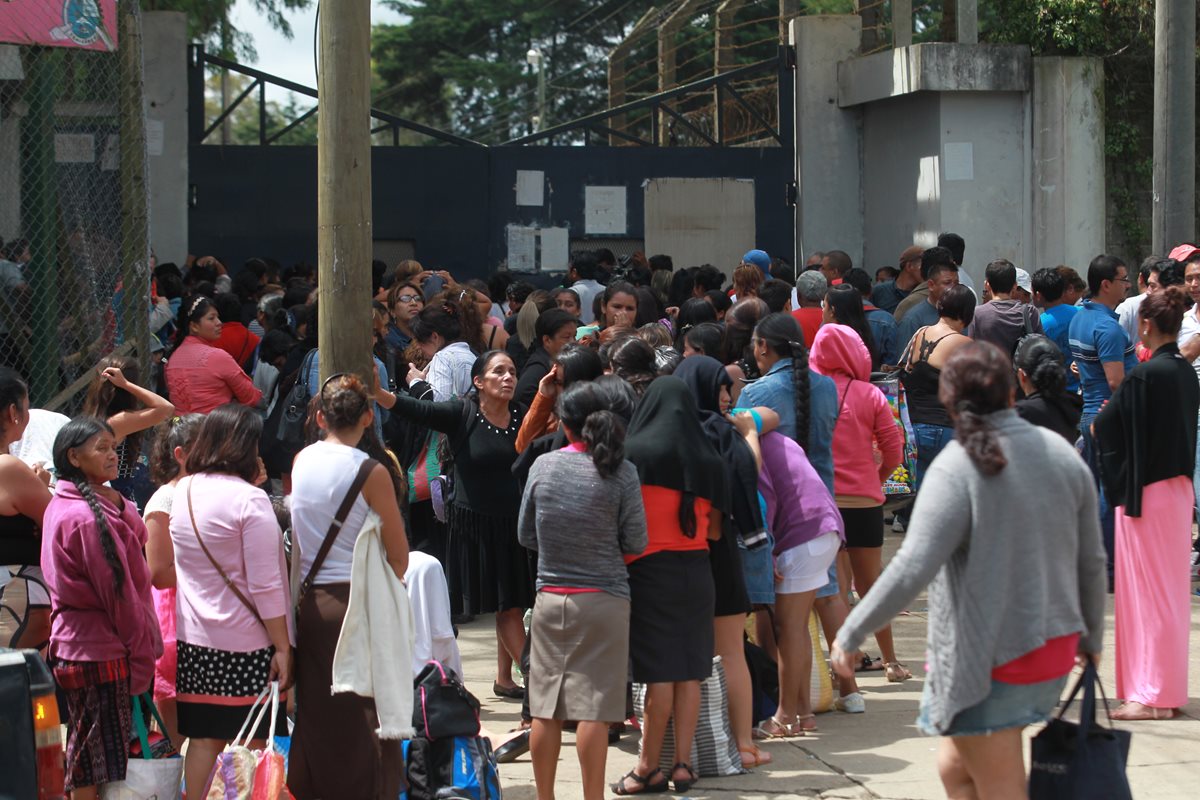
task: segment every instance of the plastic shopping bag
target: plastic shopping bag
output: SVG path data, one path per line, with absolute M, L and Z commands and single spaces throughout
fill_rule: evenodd
M 138 738 L 132 744 L 124 781 L 103 784 L 100 788 L 99 795 L 102 800 L 180 800 L 184 761 L 164 733 L 166 728 L 154 705 L 149 692 L 132 698 L 134 724 Z M 146 727 L 146 713 L 152 714 L 164 734 L 152 736 Z
M 288 800 L 291 796 L 285 785 L 286 780 L 284 755 L 275 746 L 275 723 L 278 714 L 279 696 L 279 682 L 272 681 L 255 700 L 238 735 L 217 758 L 205 795 L 206 800 Z M 269 731 L 266 750 L 251 751 L 248 746 L 268 709 L 270 713 Z

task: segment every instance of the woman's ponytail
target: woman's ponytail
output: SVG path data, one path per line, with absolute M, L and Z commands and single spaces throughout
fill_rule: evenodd
M 581 431 L 581 438 L 592 457 L 595 467 L 602 478 L 611 477 L 619 468 L 624 459 L 624 448 L 625 426 L 623 421 L 610 410 L 603 409 L 592 412 L 588 415 Z
M 993 476 L 1002 471 L 1007 465 L 1007 460 L 994 430 L 985 416 L 972 410 L 969 403 L 960 403 L 957 409 L 955 419 L 955 437 L 966 451 L 975 467 L 985 476 Z
M 971 342 L 960 347 L 949 357 L 942 368 L 939 387 L 939 398 L 955 423 L 955 437 L 979 472 L 986 476 L 995 476 L 1007 466 L 1007 460 L 993 424 L 993 414 L 1010 408 L 1015 390 L 1013 369 L 1008 357 L 997 346 L 984 342 Z

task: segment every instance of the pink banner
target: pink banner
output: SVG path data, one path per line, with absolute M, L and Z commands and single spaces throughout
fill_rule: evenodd
M 117 47 L 117 35 L 116 0 L 0 0 L 0 43 L 73 47 L 103 51 L 115 51 Z

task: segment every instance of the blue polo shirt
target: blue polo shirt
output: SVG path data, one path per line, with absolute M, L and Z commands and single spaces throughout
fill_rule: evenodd
M 1080 383 L 1078 378 L 1068 368 L 1073 359 L 1069 341 L 1069 327 L 1072 320 L 1080 310 L 1077 306 L 1061 304 L 1041 312 L 1040 316 L 1044 334 L 1056 344 L 1062 352 L 1068 367 L 1066 389 L 1073 393 L 1078 392 Z
M 1096 414 L 1112 394 L 1103 367 L 1104 363 L 1123 362 L 1126 375 L 1137 365 L 1134 345 L 1120 325 L 1117 314 L 1106 306 L 1092 301 L 1084 301 L 1069 324 L 1068 338 L 1070 351 L 1080 371 L 1084 402 L 1083 413 L 1085 417 Z
M 809 447 L 806 453 L 809 461 L 831 493 L 834 492 L 834 470 L 832 450 L 833 433 L 838 415 L 838 391 L 832 379 L 809 369 Z M 778 432 L 794 440 L 796 435 L 795 398 L 793 389 L 792 358 L 783 358 L 774 364 L 763 377 L 747 385 L 739 395 L 738 406 L 745 408 L 760 406 L 770 408 L 780 416 Z

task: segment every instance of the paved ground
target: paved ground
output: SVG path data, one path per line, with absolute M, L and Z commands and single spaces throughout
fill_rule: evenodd
M 926 619 L 923 596 L 894 625 L 898 651 L 917 677 L 903 684 L 888 685 L 880 672 L 860 680 L 867 700 L 867 714 L 855 716 L 834 712 L 818 716 L 819 732 L 809 737 L 766 744 L 775 762 L 746 775 L 720 779 L 703 779 L 688 793 L 691 798 L 885 798 L 889 800 L 921 800 L 944 797 L 934 761 L 935 740 L 920 736 L 914 724 L 922 686 L 922 658 Z M 1193 598 L 1192 639 L 1189 702 L 1184 716 L 1171 721 L 1121 723 L 1134 733 L 1128 771 L 1135 798 L 1192 800 L 1200 773 L 1200 598 Z M 491 731 L 506 731 L 518 724 L 520 703 L 492 696 L 491 687 L 495 666 L 495 641 L 491 617 L 483 617 L 461 629 L 460 642 L 468 686 L 484 704 L 484 726 Z M 535 793 L 529 755 L 500 767 L 506 800 L 533 800 Z M 566 733 L 558 773 L 558 798 L 582 796 L 572 734 Z M 609 751 L 607 778 L 613 782 L 636 763 L 638 734 L 632 732 Z M 1111 615 L 1110 602 L 1103 677 L 1110 698 L 1113 693 Z M 901 537 L 889 533 L 884 549 L 890 554 L 897 547 Z

